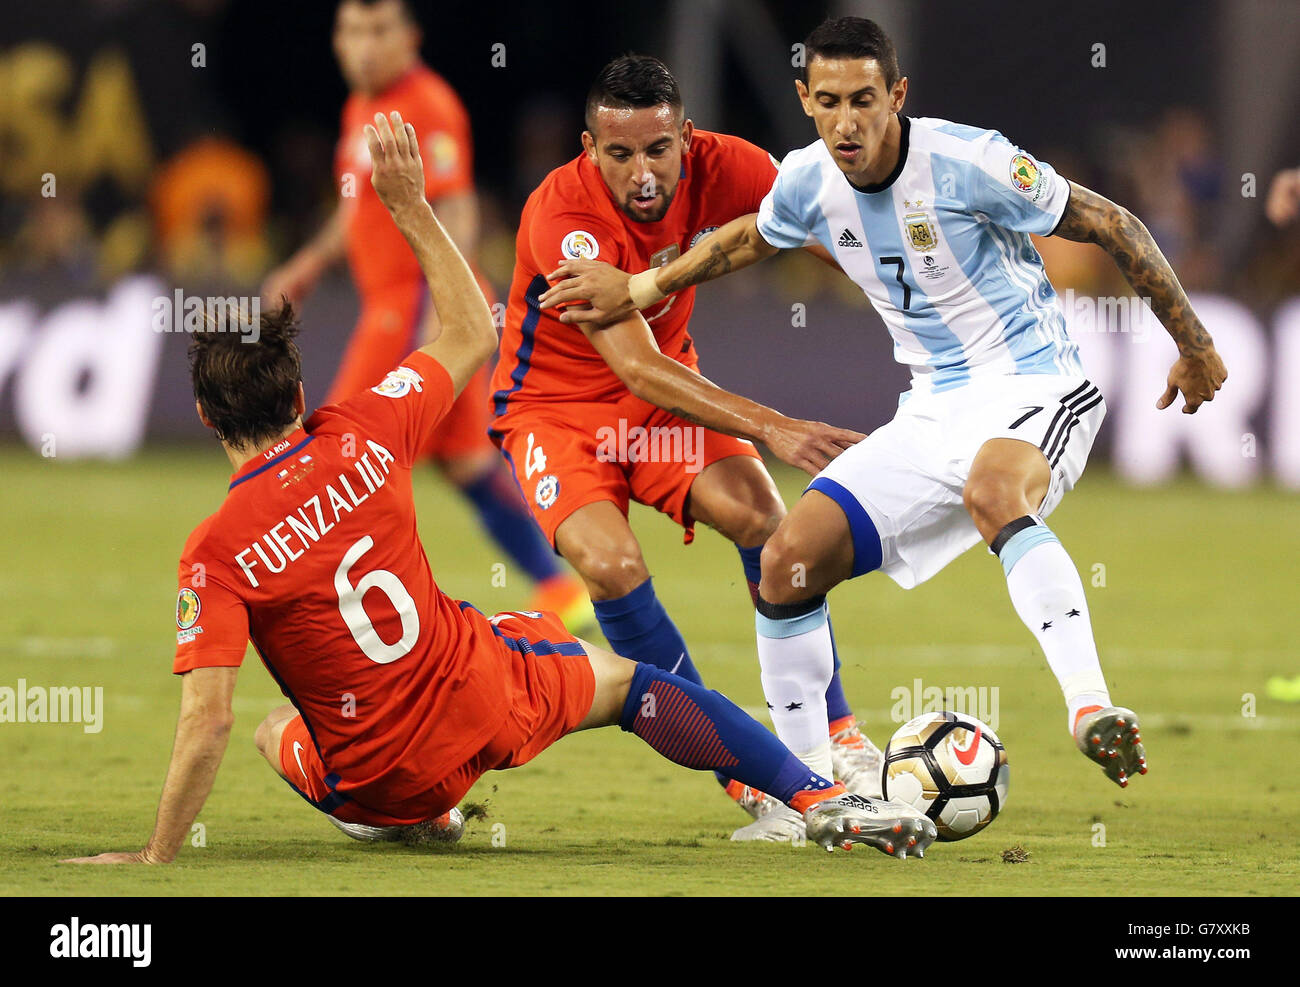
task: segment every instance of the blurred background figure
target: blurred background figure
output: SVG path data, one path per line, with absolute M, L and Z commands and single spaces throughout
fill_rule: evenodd
M 1300 166 L 1278 172 L 1271 182 L 1265 208 L 1267 217 L 1275 226 L 1282 227 L 1292 224 L 1300 217 Z
M 220 280 L 242 286 L 254 283 L 270 259 L 265 236 L 270 186 L 268 171 L 259 157 L 225 137 L 203 137 L 185 148 L 158 168 L 151 190 L 158 258 L 163 267 L 180 279 Z
M 379 383 L 408 353 L 441 332 L 438 318 L 416 258 L 370 184 L 370 158 L 363 131 L 377 113 L 401 112 L 421 136 L 427 199 L 457 246 L 477 269 L 479 206 L 473 178 L 472 142 L 468 114 L 450 85 L 420 60 L 421 30 L 405 0 L 343 0 L 337 5 L 333 46 L 350 95 L 344 107 L 335 163 L 339 203 L 316 236 L 267 276 L 261 292 L 265 305 L 276 306 L 282 297 L 299 306 L 325 272 L 345 257 L 361 300 L 361 313 L 325 403 L 333 403 Z M 471 503 L 485 530 L 536 585 L 529 609 L 556 611 L 575 632 L 595 619 L 584 587 L 567 572 L 538 529 L 498 451 L 488 440 L 488 377 L 485 367 L 467 386 L 423 452 Z M 490 284 L 479 274 L 479 284 L 490 301 L 494 297 Z

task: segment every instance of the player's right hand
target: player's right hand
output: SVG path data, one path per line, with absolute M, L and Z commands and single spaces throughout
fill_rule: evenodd
M 781 417 L 763 436 L 764 443 L 781 460 L 812 475 L 816 475 L 845 450 L 866 438 L 865 434 L 828 425 L 824 423 Z
M 375 114 L 373 125 L 367 124 L 364 130 L 372 162 L 371 181 L 381 201 L 390 212 L 424 201 L 424 173 L 417 136 L 413 125 L 404 121 L 396 110 L 387 117 L 380 113 Z
M 586 259 L 565 260 L 556 270 L 547 275 L 547 280 L 554 284 L 540 295 L 541 309 L 549 309 L 566 303 L 572 307 L 559 315 L 559 321 L 567 324 L 586 323 L 602 326 L 625 319 L 637 311 L 628 289 L 630 274 L 605 262 Z

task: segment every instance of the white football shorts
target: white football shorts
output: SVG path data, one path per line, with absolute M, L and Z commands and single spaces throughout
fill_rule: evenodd
M 834 459 L 808 486 L 836 500 L 848 517 L 855 544 L 854 576 L 879 568 L 903 588 L 911 588 L 929 579 L 964 552 L 982 540 L 963 504 L 963 490 L 977 451 L 990 439 L 1005 437 L 1026 441 L 1042 449 L 1051 469 L 1050 487 L 1037 513 L 1045 518 L 1080 478 L 1107 407 L 1097 387 L 1082 377 L 1026 374 L 975 379 L 962 386 L 942 392 L 910 392 L 891 421 Z

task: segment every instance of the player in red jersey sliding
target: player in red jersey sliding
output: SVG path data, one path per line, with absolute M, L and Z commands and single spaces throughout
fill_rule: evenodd
M 333 47 L 351 93 L 344 107 L 334 165 L 341 202 L 320 233 L 266 279 L 262 293 L 269 304 L 277 304 L 282 295 L 298 306 L 325 270 L 346 256 L 361 302 L 361 315 L 325 401 L 335 403 L 375 384 L 421 341 L 436 334 L 440 314 L 430 302 L 417 261 L 367 180 L 370 164 L 363 128 L 376 112 L 396 109 L 424 135 L 425 195 L 456 244 L 473 263 L 479 234 L 478 206 L 473 177 L 470 120 L 451 85 L 419 60 L 420 30 L 403 0 L 343 0 L 337 8 Z M 531 520 L 515 484 L 488 437 L 487 370 L 483 368 L 469 384 L 422 451 L 472 504 L 486 530 L 537 585 L 529 607 L 557 610 L 575 628 L 591 622 L 590 603 L 580 582 L 567 573 Z M 492 291 L 480 274 L 479 284 L 490 298 Z
M 617 724 L 680 765 L 727 772 L 803 813 L 810 838 L 827 848 L 861 842 L 896 856 L 921 855 L 935 836 L 935 825 L 909 806 L 859 797 L 811 771 L 767 730 L 719 694 L 648 664 L 633 662 L 570 636 L 553 612 L 512 612 L 490 617 L 439 592 L 418 536 L 411 486 L 411 469 L 424 442 L 492 351 L 497 340 L 486 300 L 423 196 L 423 171 L 415 129 L 394 112 L 367 129 L 376 191 L 415 252 L 443 319 L 440 337 L 409 356 L 379 384 L 302 420 L 305 405 L 290 309 L 263 318 L 258 342 L 215 330 L 195 335 L 191 370 L 200 418 L 218 435 L 235 470 L 225 502 L 188 539 L 180 561 L 175 672 L 183 676 L 180 720 L 153 834 L 142 851 L 78 858 L 79 863 L 161 863 L 173 860 L 212 787 L 231 730 L 233 688 L 249 640 L 292 705 L 273 712 L 258 728 L 256 742 L 271 765 L 298 793 L 358 839 L 381 839 L 432 823 L 446 834 L 449 813 L 484 771 L 520 766 L 568 732 Z
M 613 649 L 699 681 L 684 639 L 656 596 L 648 568 L 626 516 L 631 499 L 652 506 L 683 526 L 689 543 L 697 519 L 736 544 L 755 603 L 763 545 L 785 515 L 785 507 L 751 440 L 762 441 L 782 460 L 814 474 L 863 435 L 786 415 L 717 387 L 701 375 L 689 327 L 695 291 L 683 291 L 648 311 L 605 328 L 565 326 L 555 310 L 543 307 L 549 274 L 565 258 L 599 258 L 633 274 L 668 263 L 719 227 L 757 208 L 775 180 L 777 167 L 765 151 L 737 137 L 697 130 L 686 116 L 676 82 L 662 62 L 648 56 L 626 55 L 609 62 L 591 88 L 586 107 L 585 153 L 548 175 L 524 206 L 517 240 L 516 265 L 493 386 L 493 433 L 510 463 L 541 528 L 586 582 L 601 627 Z M 881 754 L 859 731 L 836 674 L 825 694 L 830 731 L 803 731 L 791 745 L 815 770 L 838 778 L 860 794 L 880 795 Z M 720 776 L 732 796 L 757 819 L 735 835 L 737 839 L 790 839 L 800 820 L 774 803 Z M 790 718 L 785 709 L 772 709 L 774 719 Z

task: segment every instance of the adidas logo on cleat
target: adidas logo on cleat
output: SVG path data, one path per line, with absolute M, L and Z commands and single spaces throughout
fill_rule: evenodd
M 863 246 L 862 242 L 858 240 L 851 230 L 845 228 L 838 241 L 838 246 L 849 248 L 859 248 Z

